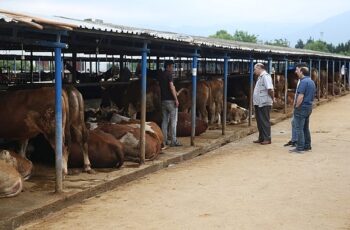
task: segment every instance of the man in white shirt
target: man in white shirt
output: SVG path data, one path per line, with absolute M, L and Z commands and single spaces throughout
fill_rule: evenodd
M 254 143 L 259 143 L 263 145 L 271 144 L 271 134 L 270 113 L 271 109 L 274 99 L 274 89 L 271 76 L 266 72 L 265 67 L 262 63 L 257 63 L 254 67 L 254 73 L 258 78 L 254 89 L 253 98 L 253 103 L 255 110 L 255 114 L 258 128 L 259 132 L 259 136 L 258 140 L 254 141 Z

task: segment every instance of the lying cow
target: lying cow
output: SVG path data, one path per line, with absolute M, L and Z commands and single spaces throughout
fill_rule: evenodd
M 96 128 L 110 134 L 122 143 L 123 143 L 124 147 L 125 158 L 132 160 L 139 159 L 140 147 L 140 124 L 118 124 L 104 123 L 100 123 Z M 145 149 L 145 158 L 151 160 L 155 159 L 159 155 L 161 151 L 161 147 L 163 142 L 163 137 L 162 133 L 160 129 L 157 124 L 150 122 L 146 122 Z M 158 130 L 154 128 L 158 126 Z
M 122 143 L 111 135 L 100 130 L 97 129 L 89 131 L 88 143 L 89 147 L 88 152 L 90 160 L 92 164 L 95 168 L 105 168 L 114 167 L 119 168 L 123 165 L 124 159 L 124 151 Z M 81 167 L 84 163 L 80 147 L 74 142 L 71 147 L 70 157 L 68 163 L 69 167 Z
M 16 168 L 16 169 L 20 174 L 22 176 L 23 180 L 28 180 L 31 175 L 31 171 L 32 173 L 33 166 L 32 162 L 28 160 L 28 159 L 21 156 L 13 151 L 9 150 L 0 150 L 0 160 L 4 160 L 8 163 L 9 163 Z
M 12 197 L 17 195 L 22 191 L 23 185 L 23 179 L 17 169 L 18 165 L 17 160 L 13 157 L 12 157 L 8 151 L 4 150 L 0 152 L 0 198 L 7 197 Z
M 246 121 L 248 118 L 249 114 L 249 110 L 248 110 L 233 103 L 227 102 L 227 120 L 228 124 L 239 124 Z
M 177 136 L 180 137 L 186 137 L 191 136 L 191 114 L 183 112 L 179 112 L 178 114 L 177 131 Z M 198 136 L 206 131 L 208 127 L 208 124 L 202 120 L 201 120 L 198 118 L 196 118 L 195 132 L 195 136 Z

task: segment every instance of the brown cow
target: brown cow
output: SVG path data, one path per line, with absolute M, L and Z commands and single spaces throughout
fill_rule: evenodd
M 4 92 L 0 94 L 0 103 L 3 107 L 0 111 L 0 137 L 8 139 L 17 140 L 21 142 L 22 146 L 20 153 L 24 158 L 25 154 L 25 150 L 28 143 L 28 139 L 32 138 L 42 133 L 49 142 L 53 149 L 55 149 L 55 91 L 48 87 L 44 87 L 37 89 L 29 89 Z M 62 122 L 63 130 L 70 130 L 66 127 L 69 110 L 68 96 L 64 90 L 62 93 Z M 63 156 L 62 165 L 63 173 L 68 174 L 67 166 L 68 154 L 65 136 L 65 132 L 62 133 L 63 142 L 62 144 Z
M 125 157 L 132 160 L 139 159 L 140 145 L 140 124 L 114 124 L 102 123 L 98 125 L 98 129 L 103 131 L 112 135 L 122 143 L 124 144 Z M 151 160 L 155 159 L 159 155 L 161 151 L 161 147 L 163 139 L 163 136 L 159 127 L 154 123 L 153 123 L 159 130 L 154 130 L 151 125 L 147 121 L 146 126 L 146 136 L 145 134 L 146 141 L 146 145 L 145 158 Z
M 222 79 L 214 78 L 213 79 L 213 80 L 208 81 L 208 84 L 210 88 L 211 92 L 212 100 L 209 100 L 209 113 L 211 117 L 210 122 L 210 124 L 213 124 L 216 120 L 219 125 L 221 124 L 221 115 L 223 108 L 223 86 L 224 84 Z
M 17 195 L 22 191 L 23 185 L 23 181 L 21 176 L 14 166 L 2 160 L 0 160 L 0 198 L 8 197 L 12 197 Z
M 103 168 L 114 167 L 119 168 L 123 165 L 124 159 L 124 151 L 122 143 L 118 140 L 114 138 L 111 134 L 106 133 L 98 129 L 90 130 L 88 140 L 89 149 L 88 154 L 93 166 L 97 168 Z M 81 167 L 84 163 L 82 155 L 80 146 L 73 142 L 71 149 L 70 155 L 68 163 L 70 167 Z
M 89 160 L 88 149 L 88 131 L 85 125 L 84 120 L 84 102 L 81 94 L 75 87 L 71 86 L 65 86 L 64 88 L 68 96 L 69 108 L 69 118 L 67 121 L 67 126 L 65 127 L 71 129 L 66 131 L 67 140 L 72 142 L 68 144 L 69 147 L 71 143 L 78 144 L 82 152 L 84 159 L 84 171 L 89 173 L 93 173 L 93 170 L 91 170 L 91 165 Z
M 191 136 L 191 115 L 188 113 L 183 112 L 179 112 L 178 114 L 177 131 L 177 136 L 180 137 L 186 137 Z M 196 118 L 195 132 L 195 136 L 198 136 L 206 131 L 208 127 L 208 124 L 202 120 Z
M 23 157 L 13 151 L 9 150 L 0 150 L 0 160 L 4 160 L 9 163 L 16 168 L 16 169 L 20 174 L 22 176 L 23 180 L 27 180 L 31 176 L 32 168 L 33 170 L 33 165 L 31 161 L 26 158 Z

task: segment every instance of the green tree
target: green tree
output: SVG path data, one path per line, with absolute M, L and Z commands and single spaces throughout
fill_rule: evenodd
M 315 50 L 313 51 L 329 52 L 329 50 L 327 46 L 327 43 L 323 41 L 319 40 L 315 40 L 317 41 L 311 40 L 313 41 L 308 41 L 305 46 L 304 49 Z
M 254 43 L 257 43 L 258 39 L 258 35 L 253 34 L 249 34 L 248 32 L 240 30 L 236 30 L 233 36 L 233 40 L 238 41 Z
M 231 34 L 230 34 L 225 30 L 220 30 L 218 31 L 213 35 L 208 36 L 211 38 L 216 38 L 228 40 L 233 40 L 233 38 Z
M 297 41 L 297 45 L 296 43 L 295 48 L 298 48 L 303 49 L 305 45 L 302 39 L 300 39 Z
M 283 47 L 289 47 L 290 42 L 286 39 L 285 38 L 283 39 L 274 39 L 273 41 L 269 41 L 265 42 L 265 44 L 270 45 L 278 46 Z

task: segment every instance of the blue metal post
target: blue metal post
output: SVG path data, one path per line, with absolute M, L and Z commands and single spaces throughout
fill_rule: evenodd
M 193 55 L 192 66 L 192 97 L 191 116 L 191 146 L 194 146 L 195 131 L 196 113 L 196 100 L 197 82 L 197 66 L 198 56 L 197 49 L 196 49 Z
M 39 82 L 41 82 L 41 60 L 39 56 L 38 63 L 38 72 Z
M 141 116 L 140 145 L 140 162 L 142 165 L 145 161 L 145 133 L 146 113 L 146 95 L 147 71 L 147 55 L 148 51 L 147 47 L 147 43 L 145 41 L 142 52 L 141 73 Z
M 270 57 L 268 57 L 268 72 L 271 76 L 272 72 L 272 58 Z
M 226 129 L 226 125 L 227 107 L 227 85 L 228 67 L 228 62 L 229 58 L 226 53 L 224 57 L 224 84 L 223 101 L 223 108 L 222 125 L 222 135 L 225 135 Z
M 328 97 L 328 86 L 329 72 L 329 62 L 327 58 L 326 63 L 326 90 L 325 95 L 327 99 Z
M 248 125 L 251 126 L 252 124 L 252 119 L 253 103 L 253 87 L 254 81 L 253 77 L 254 71 L 254 59 L 252 58 L 250 58 L 250 82 L 249 80 L 250 84 L 250 92 L 249 109 L 249 120 Z
M 55 48 L 55 103 L 56 135 L 55 148 L 56 162 L 56 187 L 55 191 L 58 192 L 62 192 L 63 190 L 62 175 L 62 161 L 63 163 L 62 156 L 62 143 L 63 145 L 62 138 L 62 74 L 61 76 L 62 69 L 61 52 L 61 48 Z M 60 42 L 60 35 L 57 35 L 57 41 Z
M 317 86 L 318 84 L 317 91 L 317 95 L 318 101 L 320 100 L 321 86 L 320 78 L 321 74 L 320 76 L 321 72 L 320 73 L 321 69 L 321 61 L 319 58 L 318 63 L 318 71 Z
M 284 72 L 285 78 L 285 90 L 284 94 L 285 98 L 284 103 L 284 112 L 286 115 L 287 110 L 288 98 L 288 93 L 287 95 L 288 91 L 288 60 L 289 59 L 285 58 L 285 74 Z
M 348 64 L 348 89 L 350 92 L 350 61 Z
M 347 88 L 346 85 L 346 62 L 344 59 L 344 90 L 345 92 Z
M 332 96 L 335 96 L 334 87 L 335 83 L 334 82 L 335 68 L 335 60 L 333 60 L 332 63 L 333 64 L 332 71 L 333 72 L 332 75 L 332 85 L 333 83 L 332 88 Z
M 338 76 L 339 80 L 339 85 L 341 91 L 342 74 L 341 73 L 341 60 L 339 60 L 339 72 Z

